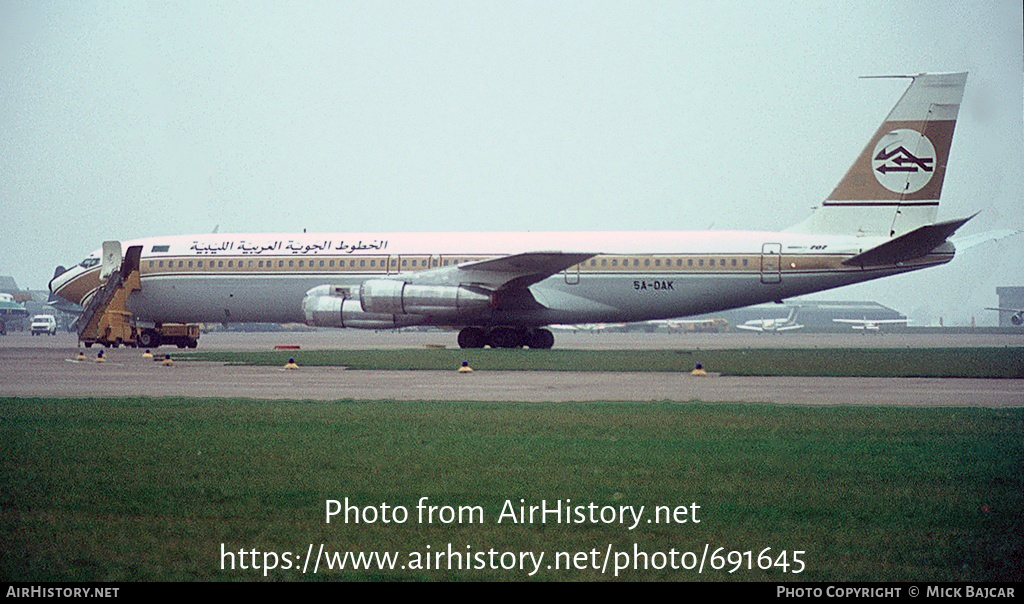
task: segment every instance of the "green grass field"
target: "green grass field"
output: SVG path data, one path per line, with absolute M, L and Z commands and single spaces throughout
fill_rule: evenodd
M 436 551 L 450 544 L 460 551 L 546 552 L 546 565 L 557 552 L 623 551 L 702 552 L 704 547 L 758 553 L 802 550 L 806 568 L 800 575 L 772 570 L 629 570 L 619 576 L 631 580 L 962 581 L 1020 580 L 1024 574 L 1024 409 L 926 409 L 646 403 L 532 404 L 350 402 L 148 399 L 7 399 L 0 400 L 0 576 L 16 581 L 263 580 L 260 570 L 220 570 L 220 543 L 230 551 L 315 552 L 322 542 L 329 551 Z M 632 531 L 616 524 L 496 524 L 505 499 L 620 506 L 700 505 L 699 524 L 642 524 Z M 378 579 L 383 580 L 531 579 L 520 570 L 450 570 L 337 571 L 305 575 L 294 569 L 270 571 L 268 580 Z M 348 498 L 362 506 L 403 505 L 414 513 L 405 524 L 325 524 L 325 500 Z M 415 503 L 423 495 L 436 505 L 482 506 L 484 523 L 422 524 L 415 520 Z M 541 569 L 532 580 L 592 580 L 610 577 L 593 569 Z
M 727 375 L 754 376 L 947 377 L 1024 378 L 1024 348 L 848 349 L 803 349 L 652 350 L 602 350 L 418 349 L 249 352 L 205 352 L 176 355 L 177 359 L 212 361 L 234 364 L 281 366 L 292 356 L 300 366 L 344 366 L 354 369 L 390 370 L 402 369 L 449 370 L 466 360 L 475 368 L 489 370 L 590 371 L 691 371 L 699 361 L 709 370 Z

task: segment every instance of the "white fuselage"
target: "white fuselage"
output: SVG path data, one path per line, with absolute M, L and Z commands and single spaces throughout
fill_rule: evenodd
M 424 272 L 517 253 L 553 251 L 596 254 L 585 261 L 530 285 L 528 304 L 517 299 L 474 314 L 403 317 L 399 324 L 536 326 L 561 323 L 627 322 L 687 316 L 772 301 L 949 262 L 954 254 L 949 244 L 915 260 L 896 265 L 866 269 L 841 263 L 885 240 L 880 238 L 769 232 L 583 232 L 511 233 L 370 233 L 235 234 L 159 237 L 123 242 L 123 249 L 141 245 L 141 290 L 131 294 L 128 309 L 143 322 L 304 322 L 303 299 L 307 291 L 322 285 L 354 287 L 369 279 L 413 279 Z M 83 305 L 99 286 L 99 249 L 80 264 L 51 280 L 50 291 L 70 302 Z

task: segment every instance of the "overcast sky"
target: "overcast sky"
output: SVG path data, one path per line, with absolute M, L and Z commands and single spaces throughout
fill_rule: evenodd
M 943 193 L 940 220 L 980 213 L 961 233 L 1024 227 L 1023 15 L 1020 1 L 934 2 L 722 2 L 259 2 L 62 2 L 2 0 L 0 11 L 0 272 L 14 276 L 21 288 L 44 289 L 56 265 L 76 263 L 105 240 L 206 232 L 359 231 L 782 229 L 800 220 L 829 193 L 905 88 L 904 80 L 860 80 L 857 76 L 966 70 L 970 72 Z M 829 299 L 875 299 L 918 320 L 995 324 L 995 286 L 1024 284 L 1023 235 L 967 250 L 950 265 L 828 293 Z

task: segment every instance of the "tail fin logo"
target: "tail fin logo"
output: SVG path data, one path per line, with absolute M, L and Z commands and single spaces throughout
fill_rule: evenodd
M 881 185 L 892 192 L 908 194 L 916 192 L 926 186 L 934 174 L 935 152 L 934 145 L 926 136 L 912 129 L 898 129 L 890 132 L 882 137 L 875 146 L 872 163 L 874 176 Z

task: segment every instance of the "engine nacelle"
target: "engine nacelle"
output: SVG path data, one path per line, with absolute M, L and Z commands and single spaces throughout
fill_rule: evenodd
M 475 291 L 463 286 L 418 285 L 396 280 L 368 280 L 362 283 L 359 296 L 364 312 L 374 314 L 411 315 L 452 315 L 457 313 L 479 311 L 491 308 L 492 298 L 490 294 Z
M 1020 313 L 1016 313 L 1011 316 L 1011 323 L 1016 326 L 1021 326 L 1024 321 L 1024 314 Z
M 388 313 L 377 314 L 364 312 L 358 298 L 347 297 L 345 288 L 336 286 L 322 285 L 307 291 L 303 301 L 303 308 L 307 324 L 312 326 L 366 329 L 389 329 L 414 324 L 409 317 L 397 317 Z

